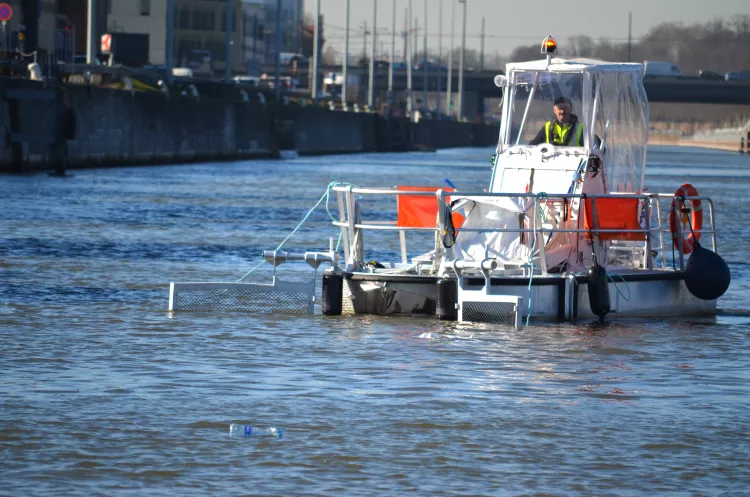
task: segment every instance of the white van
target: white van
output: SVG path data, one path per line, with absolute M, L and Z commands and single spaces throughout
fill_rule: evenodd
M 194 76 L 192 69 L 185 67 L 173 67 L 172 72 L 173 76 L 178 77 L 189 78 L 193 78 Z
M 253 76 L 234 76 L 233 81 L 237 84 L 243 84 L 255 87 L 259 86 L 261 78 Z
M 684 75 L 676 65 L 670 62 L 654 61 L 644 61 L 645 68 L 644 77 L 680 77 Z

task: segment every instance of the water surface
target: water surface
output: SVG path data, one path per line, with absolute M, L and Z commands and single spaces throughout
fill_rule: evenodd
M 233 313 L 167 313 L 167 284 L 171 281 L 234 281 L 257 265 L 259 251 L 276 247 L 318 201 L 331 180 L 370 186 L 441 184 L 446 176 L 461 189 L 484 189 L 489 182 L 491 150 L 442 151 L 436 154 L 373 154 L 266 161 L 72 171 L 66 178 L 41 175 L 0 177 L 0 495 L 400 495 L 408 492 L 430 495 L 747 495 L 750 487 L 750 302 L 749 157 L 725 152 L 661 147 L 649 151 L 648 191 L 672 192 L 685 180 L 716 200 L 720 252 L 730 264 L 734 280 L 716 318 L 614 321 L 602 326 L 592 323 L 532 325 L 523 329 L 368 316 L 339 318 Z M 288 244 L 288 248 L 327 248 L 330 231 L 327 213 L 319 208 Z M 227 437 L 230 422 L 285 428 L 282 440 L 237 440 Z M 382 234 L 367 238 L 372 258 L 394 259 L 398 251 L 398 237 Z M 262 265 L 249 279 L 269 277 Z

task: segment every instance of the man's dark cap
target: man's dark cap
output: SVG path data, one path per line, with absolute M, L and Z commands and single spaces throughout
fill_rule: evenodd
M 556 105 L 562 103 L 570 105 L 572 105 L 572 104 L 571 100 L 565 97 L 560 97 L 555 100 L 554 105 Z

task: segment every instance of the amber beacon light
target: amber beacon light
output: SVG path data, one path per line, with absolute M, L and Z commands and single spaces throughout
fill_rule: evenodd
M 541 53 L 546 54 L 552 54 L 556 52 L 557 47 L 557 43 L 553 37 L 549 36 L 543 40 L 541 48 Z

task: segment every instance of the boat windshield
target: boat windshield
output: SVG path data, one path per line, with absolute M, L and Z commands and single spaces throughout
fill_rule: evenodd
M 526 144 L 533 140 L 544 127 L 546 122 L 554 120 L 555 116 L 553 109 L 554 102 L 561 98 L 567 99 L 570 103 L 570 111 L 581 121 L 580 111 L 582 102 L 581 81 L 581 74 L 565 74 L 529 71 L 520 71 L 511 73 L 512 78 L 510 82 L 515 90 L 512 96 L 510 113 L 511 123 L 505 143 L 513 145 Z
M 582 136 L 583 147 L 591 154 L 602 156 L 606 163 L 608 191 L 613 192 L 642 192 L 645 174 L 646 149 L 648 136 L 648 103 L 642 83 L 642 73 L 627 67 L 628 70 L 590 70 L 584 65 L 580 71 L 558 71 L 514 69 L 508 71 L 505 83 L 505 98 L 499 151 L 511 147 L 529 145 L 545 127 L 545 123 L 555 121 L 554 103 L 564 97 L 570 104 L 570 110 L 583 125 Z M 633 66 L 636 64 L 624 64 L 619 66 Z

